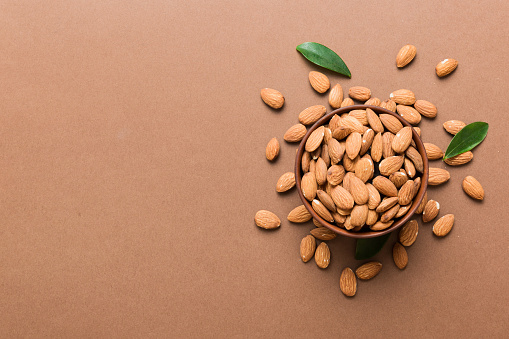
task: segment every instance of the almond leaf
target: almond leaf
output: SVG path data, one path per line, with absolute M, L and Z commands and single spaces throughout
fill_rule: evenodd
M 333 51 L 327 47 L 321 44 L 313 42 L 305 42 L 305 43 L 298 45 L 296 49 L 307 59 L 313 63 L 317 65 L 349 77 L 350 79 L 351 74 L 348 68 L 342 59 Z
M 449 145 L 446 151 L 444 156 L 444 160 L 469 151 L 475 147 L 483 141 L 487 134 L 489 125 L 485 122 L 475 122 L 468 125 L 463 128 L 454 136 Z

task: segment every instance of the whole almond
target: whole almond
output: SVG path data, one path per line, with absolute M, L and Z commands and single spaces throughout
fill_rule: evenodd
M 460 130 L 466 126 L 467 125 L 463 122 L 458 120 L 451 120 L 443 123 L 443 128 L 449 133 L 453 135 L 456 135 Z
M 345 149 L 337 139 L 333 138 L 331 138 L 328 143 L 328 150 L 330 159 L 332 164 L 336 164 L 340 162 L 342 160 L 345 150 Z
M 329 144 L 327 143 L 331 140 L 332 136 L 332 132 L 329 127 L 325 127 L 324 132 L 324 144 Z
M 368 280 L 373 278 L 380 272 L 382 268 L 382 264 L 379 262 L 372 261 L 374 262 L 369 262 L 362 265 L 356 269 L 356 275 L 359 279 L 364 280 Z
M 396 215 L 400 208 L 400 204 L 396 204 L 387 211 L 382 214 L 380 218 L 380 221 L 385 223 L 393 219 Z
M 427 192 L 425 192 L 424 196 L 419 206 L 415 212 L 415 214 L 419 214 L 423 213 L 425 206 L 426 205 L 428 200 L 427 196 Z
M 327 166 L 324 160 L 321 157 L 317 159 L 315 166 L 315 172 L 316 180 L 318 185 L 323 185 L 326 183 L 327 179 Z
M 306 142 L 305 146 L 305 150 L 309 152 L 312 152 L 316 150 L 321 144 L 323 140 L 324 134 L 324 126 L 320 126 L 310 134 Z
M 319 93 L 325 93 L 330 87 L 330 82 L 327 76 L 324 74 L 320 72 L 315 71 L 311 71 L 309 74 L 309 79 L 310 83 L 314 90 L 315 90 Z
M 398 188 L 402 187 L 409 179 L 407 175 L 405 170 L 401 170 L 396 172 L 395 172 L 389 176 L 389 180 Z
M 395 152 L 392 148 L 392 144 L 395 136 L 393 133 L 389 132 L 385 132 L 382 136 L 382 154 L 383 158 L 388 158 L 392 156 L 395 156 Z
M 329 211 L 334 212 L 336 211 L 336 207 L 330 195 L 324 191 L 322 190 L 317 190 L 317 196 L 318 198 L 322 203 Z
M 361 134 L 364 132 L 364 127 L 360 121 L 354 117 L 352 116 L 346 116 L 339 121 L 340 126 L 342 126 L 348 128 L 353 132 L 357 132 Z
M 393 258 L 394 262 L 399 269 L 403 269 L 407 266 L 408 262 L 408 255 L 406 249 L 398 242 L 396 242 L 393 248 Z
M 330 250 L 328 246 L 325 242 L 323 242 L 316 248 L 315 257 L 315 261 L 318 267 L 322 268 L 323 269 L 327 268 L 330 262 Z
M 416 47 L 413 45 L 404 45 L 400 50 L 397 55 L 396 60 L 397 67 L 400 68 L 404 67 L 412 61 L 416 55 Z
M 293 172 L 285 172 L 278 180 L 276 186 L 276 191 L 279 192 L 285 192 L 289 190 L 295 186 L 295 176 Z
M 332 215 L 337 225 L 341 227 L 344 223 L 346 219 L 346 216 L 344 216 L 336 212 L 333 212 Z
M 304 205 L 300 205 L 292 210 L 288 215 L 287 218 L 290 222 L 295 223 L 304 223 L 310 220 L 311 220 L 312 216 L 309 212 Z
M 341 107 L 341 104 L 343 100 L 343 90 L 340 84 L 335 84 L 337 85 L 333 86 L 329 94 L 329 99 L 328 99 L 330 106 L 336 109 Z
M 410 204 L 405 206 L 400 206 L 400 207 L 395 216 L 395 218 L 399 218 L 403 216 L 407 213 L 411 206 Z
M 343 165 L 344 169 L 348 172 L 353 172 L 355 171 L 355 167 L 357 162 L 360 158 L 359 156 L 355 157 L 353 160 L 348 157 L 349 156 L 344 156 L 343 159 Z
M 368 203 L 368 208 L 371 209 L 376 209 L 379 205 L 381 201 L 380 193 L 379 192 L 371 183 L 367 183 L 366 186 L 367 189 L 369 194 Z
M 397 171 L 403 166 L 404 162 L 404 157 L 402 156 L 392 156 L 386 158 L 379 163 L 379 170 L 382 175 L 387 176 L 388 176 Z
M 407 105 L 412 105 L 414 104 L 416 100 L 415 95 L 412 91 L 405 89 L 401 89 L 391 93 L 389 96 L 391 100 L 398 104 Z
M 349 95 L 351 98 L 355 100 L 364 102 L 368 100 L 371 96 L 371 92 L 368 88 L 360 86 L 354 86 L 349 89 Z
M 340 277 L 340 288 L 342 292 L 345 296 L 352 297 L 356 294 L 357 286 L 356 276 L 355 275 L 353 271 L 348 267 L 347 267 L 343 269 L 343 270 Z
M 372 109 L 368 108 L 366 110 L 366 118 L 370 127 L 377 133 L 382 133 L 384 130 L 383 124 L 378 116 Z
M 341 108 L 354 105 L 355 104 L 353 100 L 352 99 L 347 97 L 346 99 L 345 97 L 341 104 Z
M 278 91 L 274 89 L 266 88 L 265 88 L 261 90 L 261 97 L 264 102 L 269 106 L 275 109 L 280 109 L 283 105 L 285 100 L 283 95 Z
M 348 117 L 349 116 L 356 118 L 361 124 L 365 126 L 368 125 L 368 122 L 366 114 L 366 110 L 360 109 L 358 110 L 353 110 L 348 113 Z
M 421 120 L 421 116 L 419 112 L 417 110 L 410 106 L 402 105 L 397 105 L 397 113 L 408 122 L 413 125 L 419 124 Z
M 397 204 L 398 202 L 398 197 L 391 197 L 383 199 L 376 209 L 376 212 L 379 213 L 383 213 L 387 211 Z
M 352 129 L 350 127 L 342 126 L 338 126 L 332 133 L 332 137 L 337 140 L 341 140 L 346 138 L 346 137 L 352 133 Z
M 402 128 L 395 136 L 392 143 L 392 149 L 397 153 L 402 153 L 406 151 L 406 150 L 409 146 L 412 140 L 412 128 L 407 126 L 407 127 Z
M 284 137 L 283 137 L 285 141 L 290 142 L 300 142 L 305 135 L 307 131 L 305 126 L 301 124 L 296 124 L 291 127 L 285 132 Z
M 303 175 L 301 182 L 301 186 L 302 192 L 304 196 L 307 200 L 311 201 L 316 197 L 317 185 L 316 178 L 314 172 L 308 172 Z
M 306 263 L 307 262 L 312 258 L 315 253 L 316 246 L 316 242 L 315 238 L 311 235 L 308 235 L 301 240 L 300 249 L 300 253 L 302 261 Z
M 362 158 L 356 163 L 355 170 L 355 174 L 362 182 L 366 183 L 367 181 L 370 177 L 373 169 L 373 165 L 372 161 L 366 158 Z
M 431 160 L 438 160 L 443 158 L 444 154 L 444 152 L 437 146 L 431 143 L 424 143 L 424 145 L 428 159 Z
M 447 214 L 442 217 L 436 221 L 433 227 L 433 233 L 437 236 L 442 237 L 448 235 L 451 230 L 454 224 L 454 215 L 452 214 Z
M 406 158 L 405 157 L 404 165 L 404 169 L 407 174 L 407 175 L 409 178 L 413 178 L 416 174 L 416 170 L 414 165 L 413 163 L 410 159 Z
M 332 239 L 336 238 L 337 234 L 329 229 L 325 227 L 320 227 L 313 229 L 310 233 L 317 239 L 324 241 L 332 240 Z
M 415 186 L 413 180 L 408 180 L 401 188 L 399 191 L 398 196 L 398 203 L 402 206 L 410 204 L 414 198 L 419 188 Z
M 423 116 L 429 118 L 435 118 L 437 114 L 437 109 L 433 104 L 428 101 L 424 100 L 417 100 L 414 104 L 414 108 Z
M 396 104 L 393 100 L 389 99 L 382 102 L 381 101 L 380 107 L 384 108 L 393 112 L 396 112 Z
M 315 199 L 312 202 L 312 206 L 314 211 L 323 219 L 329 222 L 334 222 L 334 220 L 330 212 L 319 200 Z
M 394 134 L 398 133 L 403 127 L 403 126 L 399 119 L 392 115 L 388 114 L 380 114 L 379 117 L 382 123 L 386 129 Z
M 365 205 L 355 205 L 352 210 L 351 214 L 351 218 L 350 221 L 351 225 L 355 227 L 364 225 L 366 223 L 368 212 L 368 208 L 367 204 L 363 204 Z
M 414 165 L 416 170 L 422 173 L 424 169 L 423 161 L 421 156 L 417 149 L 411 146 L 405 151 L 406 158 L 407 157 L 412 161 Z M 409 174 L 408 172 L 407 170 L 407 174 Z
M 485 199 L 484 198 L 484 190 L 482 186 L 475 178 L 471 176 L 466 176 L 468 177 L 465 177 L 462 183 L 462 187 L 465 193 L 474 199 L 481 200 Z
M 448 171 L 444 169 L 430 167 L 429 169 L 429 173 L 428 184 L 433 186 L 442 184 L 446 182 L 450 179 L 450 175 Z
M 345 147 L 346 145 L 346 152 L 347 156 L 351 159 L 353 159 L 359 154 L 362 144 L 362 138 L 361 134 L 357 132 L 353 132 L 347 137 Z
M 436 218 L 436 217 L 439 213 L 440 209 L 440 205 L 437 201 L 433 200 L 429 200 L 426 204 L 423 211 L 422 217 L 422 221 L 426 223 L 431 221 Z
M 301 161 L 301 167 L 304 173 L 308 172 L 310 168 L 311 154 L 308 152 L 304 151 L 303 154 Z
M 315 105 L 307 108 L 302 111 L 299 115 L 299 122 L 305 125 L 309 125 L 313 124 L 321 118 L 326 112 L 326 107 L 322 105 Z
M 375 134 L 375 132 L 370 128 L 366 130 L 362 136 L 362 139 L 361 148 L 359 152 L 360 155 L 364 155 L 368 151 L 372 144 Z
M 268 143 L 266 147 L 266 158 L 270 161 L 272 161 L 277 158 L 278 154 L 279 156 L 280 146 L 278 141 L 274 136 Z
M 371 98 L 367 100 L 364 104 L 367 105 L 380 106 L 381 102 L 381 100 L 380 99 L 375 97 L 371 97 Z
M 445 163 L 451 166 L 457 166 L 465 164 L 469 162 L 473 159 L 473 153 L 470 151 L 468 151 L 453 157 L 444 160 Z
M 325 140 L 325 135 L 327 135 L 327 133 L 324 133 L 324 139 L 323 141 L 322 148 L 320 156 L 324 161 L 325 164 L 327 169 L 330 165 L 330 157 L 328 149 L 328 145 L 326 141 Z M 324 131 L 327 131 L 327 128 L 325 128 Z
M 375 210 L 369 209 L 366 221 L 366 225 L 371 226 L 375 224 L 378 220 L 378 214 Z
M 353 174 L 350 178 L 349 183 L 349 187 L 347 188 L 351 194 L 356 204 L 361 205 L 365 204 L 368 202 L 369 198 L 369 193 L 367 188 L 363 181 L 354 175 Z
M 328 169 L 327 174 L 327 180 L 329 184 L 334 185 L 338 185 L 342 182 L 345 175 L 345 171 L 342 165 L 333 165 Z
M 258 227 L 266 229 L 274 229 L 279 227 L 281 223 L 280 219 L 273 213 L 269 211 L 265 210 L 259 210 L 255 215 L 255 222 Z
M 389 197 L 397 197 L 398 193 L 398 191 L 394 184 L 387 178 L 383 176 L 378 176 L 374 178 L 372 183 L 375 188 L 382 194 Z
M 338 126 L 339 128 L 339 123 L 341 119 L 339 115 L 335 114 L 334 114 L 330 120 L 328 126 L 332 133 Z
M 371 146 L 371 156 L 373 160 L 373 161 L 378 162 L 381 160 L 383 153 L 383 140 L 382 133 L 377 133 L 374 137 Z
M 404 246 L 407 247 L 412 245 L 415 241 L 417 237 L 418 233 L 418 225 L 417 221 L 413 220 L 410 220 L 401 228 L 399 234 L 398 238 L 400 243 Z
M 454 59 L 446 59 L 440 62 L 439 62 L 437 66 L 436 67 L 436 74 L 440 77 L 446 76 L 452 72 L 456 69 L 458 65 L 458 61 Z
M 341 186 L 337 186 L 333 188 L 331 192 L 331 196 L 336 206 L 340 209 L 348 210 L 353 208 L 354 204 L 354 200 L 350 192 Z M 341 214 L 339 210 L 337 212 Z
M 381 231 L 386 229 L 390 227 L 394 222 L 394 220 L 390 220 L 387 222 L 378 221 L 371 226 L 370 225 L 370 230 L 375 231 Z

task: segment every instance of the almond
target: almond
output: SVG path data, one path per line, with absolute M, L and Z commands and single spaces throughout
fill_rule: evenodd
M 336 233 L 325 227 L 320 227 L 313 229 L 310 233 L 317 239 L 324 241 L 331 240 L 337 237 Z
M 381 101 L 380 107 L 384 108 L 393 112 L 396 112 L 396 104 L 393 100 L 389 99 L 382 102 Z
M 323 269 L 327 268 L 330 262 L 330 250 L 328 246 L 325 242 L 323 242 L 316 248 L 315 257 L 315 261 L 318 267 L 322 268 Z
M 344 126 L 340 126 L 336 128 L 332 133 L 333 138 L 337 140 L 341 140 L 345 138 L 352 133 L 352 129 L 349 127 Z
M 450 175 L 448 171 L 444 169 L 430 167 L 429 169 L 429 173 L 428 184 L 433 186 L 442 184 L 446 182 L 450 179 Z
M 350 192 L 341 186 L 337 186 L 333 188 L 331 192 L 331 196 L 335 204 L 339 209 L 348 210 L 353 208 L 354 204 L 354 200 Z M 338 214 L 339 213 L 342 212 L 338 210 Z
M 269 211 L 265 210 L 259 210 L 255 215 L 255 222 L 258 227 L 266 229 L 274 229 L 279 227 L 281 223 L 280 219 L 273 213 Z
M 268 143 L 266 147 L 266 158 L 270 161 L 272 161 L 277 158 L 278 154 L 279 156 L 280 146 L 278 141 L 274 136 Z
M 321 144 L 323 140 L 324 134 L 324 126 L 320 126 L 310 134 L 306 142 L 305 146 L 305 150 L 309 152 L 312 152 L 316 150 Z
M 380 114 L 379 117 L 382 123 L 388 131 L 392 132 L 394 134 L 398 133 L 403 127 L 403 126 L 399 119 L 392 115 L 388 114 Z
M 320 72 L 315 71 L 311 71 L 309 74 L 309 79 L 310 83 L 314 90 L 315 90 L 319 93 L 325 93 L 330 87 L 330 82 L 327 76 L 324 74 Z
M 324 160 L 321 157 L 317 159 L 315 166 L 315 174 L 316 180 L 318 185 L 323 185 L 326 183 L 327 179 L 327 166 Z
M 458 61 L 454 59 L 446 59 L 442 61 L 436 66 L 436 74 L 440 77 L 446 76 L 452 72 L 456 69 L 458 65 Z
M 402 170 L 395 172 L 389 176 L 389 180 L 398 188 L 402 187 L 403 185 L 404 184 L 409 180 L 405 170 Z
M 300 253 L 302 261 L 306 263 L 307 262 L 312 258 L 315 253 L 316 246 L 316 242 L 315 238 L 311 235 L 308 235 L 301 240 L 300 249 Z
M 328 125 L 332 133 L 337 127 L 339 127 L 339 123 L 341 119 L 339 115 L 335 114 L 334 114 L 332 118 L 330 120 Z
M 412 105 L 414 104 L 416 100 L 415 95 L 412 91 L 405 89 L 401 89 L 391 93 L 389 97 L 396 103 L 398 104 L 405 105 Z
M 323 116 L 325 115 L 326 111 L 326 107 L 322 105 L 315 105 L 307 108 L 302 111 L 299 115 L 299 122 L 305 125 L 309 125 L 313 124 L 317 121 Z
M 387 222 L 378 221 L 371 226 L 370 225 L 370 230 L 375 231 L 381 231 L 386 229 L 390 227 L 394 222 L 394 220 L 390 220 Z
M 310 168 L 311 154 L 308 152 L 304 151 L 303 154 L 301 161 L 301 166 L 302 170 L 304 173 L 308 172 Z
M 380 99 L 375 97 L 371 97 L 371 98 L 367 100 L 364 104 L 367 105 L 380 106 L 381 102 L 381 100 Z
M 372 183 L 375 188 L 382 194 L 389 197 L 397 197 L 398 193 L 398 191 L 394 184 L 387 178 L 382 176 L 378 176 L 374 178 Z
M 406 150 L 409 146 L 412 140 L 412 128 L 407 126 L 407 127 L 402 128 L 395 136 L 392 143 L 392 149 L 397 153 L 402 153 L 406 151 Z
M 396 242 L 393 248 L 393 258 L 394 262 L 399 269 L 403 269 L 407 266 L 408 262 L 408 255 L 406 249 L 398 242 Z
M 417 110 L 410 106 L 402 105 L 397 105 L 397 110 L 398 114 L 408 122 L 413 125 L 419 124 L 421 120 L 421 116 L 419 112 Z
M 341 107 L 341 104 L 343 100 L 343 90 L 340 84 L 335 84 L 337 85 L 333 86 L 329 94 L 329 99 L 328 99 L 330 106 L 336 109 Z
M 328 144 L 328 143 L 332 138 L 332 132 L 329 127 L 325 126 L 324 133 L 324 144 Z
M 425 192 L 424 196 L 419 206 L 415 212 L 415 214 L 419 214 L 423 213 L 425 206 L 426 205 L 428 200 L 427 197 L 427 192 Z
M 330 159 L 332 164 L 336 164 L 338 163 L 342 160 L 345 150 L 345 149 L 342 145 L 337 139 L 333 138 L 331 138 L 328 143 L 328 150 Z
M 309 168 L 309 172 L 314 174 L 315 173 L 316 161 L 312 159 L 313 160 L 310 160 Z M 311 155 L 310 154 L 311 158 L 313 157 L 312 153 Z
M 407 174 L 407 175 L 409 178 L 413 178 L 416 174 L 416 170 L 414 165 L 413 163 L 410 159 L 406 158 L 405 157 L 404 165 L 404 169 Z
M 363 204 L 365 205 L 355 205 L 352 210 L 351 214 L 351 218 L 350 221 L 351 225 L 355 227 L 364 225 L 366 223 L 368 212 L 368 208 L 367 204 Z
M 403 206 L 406 205 L 410 204 L 414 198 L 417 192 L 419 187 L 414 185 L 414 181 L 412 180 L 408 180 L 401 188 L 398 194 L 398 199 L 399 204 Z
M 366 110 L 366 118 L 370 127 L 377 133 L 382 133 L 384 130 L 383 124 L 378 116 L 372 109 L 368 108 Z
M 291 127 L 285 132 L 284 137 L 283 137 L 285 141 L 290 142 L 300 142 L 307 132 L 306 128 L 304 125 L 300 124 L 296 124 Z
M 285 100 L 283 95 L 278 91 L 274 89 L 266 88 L 265 88 L 261 90 L 261 97 L 264 102 L 269 106 L 275 109 L 280 109 L 283 105 Z
M 404 161 L 404 157 L 402 156 L 391 156 L 386 158 L 379 163 L 379 170 L 382 175 L 387 176 L 388 176 L 397 171 L 403 166 Z
M 371 146 L 371 156 L 373 161 L 378 162 L 381 160 L 383 153 L 383 138 L 381 133 L 377 133 L 374 137 Z
M 469 162 L 473 159 L 473 154 L 470 150 L 466 152 L 458 155 L 444 160 L 445 163 L 451 166 L 457 166 L 465 164 Z
M 361 122 L 354 117 L 352 116 L 346 116 L 346 117 L 340 119 L 340 127 L 343 126 L 348 128 L 353 132 L 357 132 L 361 134 L 364 132 L 364 128 Z
M 295 223 L 304 223 L 310 220 L 311 220 L 312 216 L 309 212 L 304 205 L 300 205 L 292 210 L 288 215 L 287 218 L 290 222 Z
M 353 297 L 356 293 L 357 288 L 357 284 L 356 277 L 353 271 L 348 267 L 347 267 L 343 269 L 343 270 L 340 277 L 340 288 L 342 292 L 345 296 Z
M 465 193 L 471 197 L 478 200 L 483 200 L 484 198 L 484 191 L 482 186 L 475 178 L 471 176 L 466 176 L 468 177 L 465 177 L 462 183 L 462 187 Z
M 382 200 L 382 201 L 378 206 L 376 209 L 376 212 L 379 213 L 383 213 L 387 211 L 397 204 L 398 202 L 398 197 L 390 197 Z
M 447 214 L 442 217 L 436 221 L 433 227 L 433 233 L 437 236 L 442 237 L 448 235 L 451 230 L 454 224 L 454 215 L 452 214 Z
M 374 262 L 369 262 L 364 264 L 357 268 L 356 272 L 355 272 L 357 277 L 362 280 L 368 280 L 373 278 L 380 272 L 382 268 L 382 264 L 379 262 L 372 261 Z
M 396 212 L 395 218 L 399 218 L 403 216 L 407 213 L 411 206 L 410 204 L 405 206 L 400 206 L 400 207 L 397 213 Z
M 411 146 L 405 151 L 405 155 L 411 160 L 414 165 L 416 170 L 422 173 L 424 169 L 423 161 L 421 156 L 417 149 Z M 407 170 L 407 173 L 410 177 L 410 172 L 409 174 Z
M 393 219 L 399 210 L 400 206 L 399 204 L 396 204 L 387 211 L 383 213 L 381 217 L 380 216 L 380 221 L 385 223 Z
M 322 146 L 322 148 L 320 156 L 323 160 L 326 165 L 326 167 L 327 169 L 330 165 L 330 157 L 328 149 L 328 145 L 326 141 L 325 142 L 325 137 L 326 133 L 324 133 L 324 138 Z M 327 131 L 327 128 L 325 128 L 324 131 Z
M 375 132 L 370 128 L 367 130 L 366 130 L 362 136 L 362 139 L 361 148 L 359 152 L 360 156 L 361 155 L 367 154 L 366 153 L 371 146 L 372 143 L 375 135 Z
M 369 198 L 369 193 L 367 188 L 363 181 L 354 175 L 353 174 L 350 178 L 349 183 L 349 187 L 347 188 L 351 194 L 356 204 L 362 205 L 367 203 Z
M 346 98 L 342 101 L 341 106 L 341 108 L 354 105 L 355 104 L 353 100 L 350 98 Z
M 351 210 L 353 209 L 342 209 L 338 207 L 337 208 L 337 212 L 338 214 L 343 216 L 346 217 L 350 216 Z
M 458 120 L 451 120 L 443 123 L 443 128 L 449 133 L 453 135 L 456 135 L 462 128 L 466 126 L 467 125 L 463 122 Z
M 356 118 L 362 125 L 368 125 L 368 122 L 366 114 L 366 110 L 353 110 L 349 112 L 348 115 L 349 116 Z
M 382 154 L 383 158 L 387 158 L 395 155 L 395 153 L 393 149 L 392 148 L 392 144 L 395 136 L 393 133 L 389 132 L 385 132 L 382 136 Z
M 333 212 L 332 215 L 334 219 L 337 224 L 341 224 L 341 225 L 345 222 L 346 218 L 346 216 L 344 216 L 336 212 Z
M 437 109 L 433 104 L 428 101 L 424 100 L 417 100 L 414 104 L 414 108 L 423 116 L 429 118 L 435 118 L 437 114 Z
M 403 246 L 407 247 L 412 245 L 415 241 L 417 237 L 418 233 L 418 225 L 417 221 L 413 220 L 410 220 L 402 227 L 399 233 L 399 241 Z
M 315 198 L 312 202 L 312 206 L 315 212 L 323 219 L 329 222 L 334 222 L 334 220 L 328 209 L 318 200 L 316 199 Z
M 412 61 L 416 55 L 416 47 L 413 45 L 404 45 L 400 50 L 397 55 L 396 60 L 397 67 L 400 68 L 404 67 Z
M 355 170 L 355 175 L 365 183 L 366 183 L 369 178 L 370 178 L 373 168 L 373 164 L 371 160 L 364 158 L 362 159 L 358 159 L 360 160 L 356 163 Z
M 368 100 L 371 96 L 371 92 L 368 88 L 359 86 L 354 86 L 349 89 L 349 96 L 353 99 L 355 100 L 364 102 Z
M 377 208 L 379 205 L 381 201 L 380 193 L 378 191 L 371 183 L 367 183 L 366 186 L 367 189 L 369 194 L 368 203 L 368 208 L 373 210 Z
M 423 211 L 422 217 L 422 221 L 426 223 L 432 221 L 439 213 L 440 209 L 440 205 L 437 201 L 433 200 L 429 200 L 426 204 Z
M 333 165 L 328 169 L 327 174 L 327 180 L 329 184 L 334 185 L 338 185 L 342 182 L 345 175 L 345 171 L 342 165 Z
M 431 143 L 424 143 L 424 145 L 428 159 L 431 160 L 435 160 L 442 159 L 443 155 L 444 157 L 444 152 L 437 146 Z
M 304 174 L 302 178 L 301 185 L 302 192 L 304 196 L 307 200 L 311 201 L 316 197 L 317 185 L 315 174 L 313 172 L 309 172 Z
M 295 186 L 295 176 L 293 172 L 285 172 L 278 180 L 276 186 L 276 191 L 279 192 L 285 192 L 289 190 Z
M 321 190 L 317 190 L 317 196 L 318 198 L 326 208 L 332 212 L 334 212 L 336 211 L 336 207 L 330 195 L 325 192 L 326 191 Z
M 378 214 L 375 210 L 369 209 L 366 221 L 366 225 L 371 226 L 375 224 L 378 220 Z
M 347 137 L 345 146 L 346 148 L 346 153 L 349 158 L 353 160 L 359 153 L 362 145 L 362 138 L 361 134 L 357 132 L 353 132 Z
M 351 160 L 348 156 L 344 156 L 346 157 L 343 157 L 343 164 L 344 168 L 347 172 L 351 172 L 355 171 L 355 167 L 357 162 L 360 158 L 358 155 L 355 159 Z

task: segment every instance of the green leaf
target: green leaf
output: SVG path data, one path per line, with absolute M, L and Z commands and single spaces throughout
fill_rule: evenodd
M 475 122 L 468 125 L 463 128 L 454 136 L 449 145 L 446 151 L 444 156 L 444 160 L 450 158 L 468 151 L 472 149 L 482 142 L 486 136 L 488 131 L 489 123 L 481 122 Z
M 362 260 L 370 258 L 377 254 L 383 247 L 389 238 L 391 233 L 386 234 L 378 237 L 361 239 L 357 239 L 356 245 L 355 260 Z
M 342 59 L 333 51 L 327 47 L 321 44 L 312 42 L 305 42 L 305 43 L 298 45 L 296 49 L 307 59 L 313 63 L 320 66 L 344 75 L 350 77 L 352 76 L 348 68 Z

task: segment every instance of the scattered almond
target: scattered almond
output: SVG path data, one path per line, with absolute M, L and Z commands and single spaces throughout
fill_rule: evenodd
M 413 125 L 419 124 L 421 120 L 421 116 L 419 112 L 417 110 L 410 106 L 402 105 L 397 105 L 397 110 L 398 114 L 408 122 Z
M 362 280 L 368 280 L 373 278 L 380 272 L 382 268 L 382 264 L 379 262 L 372 261 L 364 264 L 357 268 L 355 273 L 358 278 Z
M 332 239 L 336 238 L 337 234 L 329 229 L 325 227 L 320 227 L 313 229 L 310 233 L 317 239 L 324 241 L 332 240 Z
M 285 192 L 289 190 L 295 186 L 295 174 L 292 172 L 285 172 L 278 180 L 276 186 L 276 191 L 279 192 Z
M 275 109 L 280 109 L 283 105 L 285 100 L 283 95 L 278 91 L 274 89 L 266 88 L 265 88 L 261 90 L 261 97 L 264 102 L 269 106 Z
M 277 158 L 278 154 L 279 156 L 280 146 L 278 141 L 274 136 L 268 143 L 266 147 L 266 158 L 270 161 L 272 161 Z
M 445 159 L 444 162 L 449 165 L 452 166 L 457 166 L 465 164 L 469 162 L 473 159 L 473 153 L 470 151 L 468 151 L 453 157 Z
M 313 124 L 321 118 L 326 112 L 326 107 L 322 105 L 315 105 L 307 108 L 302 111 L 299 115 L 299 122 L 300 122 L 305 125 L 309 125 Z
M 300 205 L 292 210 L 288 215 L 287 218 L 290 222 L 297 223 L 304 223 L 310 220 L 311 220 L 312 216 L 309 212 L 304 205 Z
M 283 137 L 285 141 L 290 142 L 300 142 L 307 132 L 306 128 L 304 125 L 300 124 L 296 124 L 291 127 L 285 132 L 284 137 Z
M 412 105 L 414 104 L 416 100 L 415 95 L 412 91 L 405 89 L 401 89 L 391 93 L 389 96 L 391 100 L 398 104 L 407 105 Z
M 371 92 L 368 88 L 359 86 L 354 86 L 356 87 L 351 87 L 349 90 L 349 95 L 352 99 L 364 102 L 368 100 L 371 96 Z
M 364 104 L 367 105 L 380 106 L 381 102 L 381 100 L 380 99 L 375 97 L 371 97 L 371 98 L 367 100 Z
M 327 244 L 328 243 L 323 242 L 316 248 L 315 257 L 315 261 L 318 267 L 322 268 L 323 269 L 327 268 L 330 262 L 330 250 Z
M 302 261 L 306 263 L 307 262 L 312 258 L 315 253 L 316 246 L 316 242 L 315 238 L 311 235 L 308 235 L 301 240 L 300 249 L 300 253 Z
M 450 175 L 448 171 L 444 169 L 430 167 L 429 169 L 429 173 L 428 184 L 433 186 L 442 184 L 446 182 L 450 179 Z
M 451 230 L 454 224 L 454 215 L 452 214 L 447 214 L 442 217 L 436 221 L 433 227 L 433 233 L 437 236 L 442 237 L 448 235 Z
M 353 100 L 350 98 L 346 98 L 342 101 L 341 106 L 341 108 L 354 105 L 355 104 Z
M 474 199 L 481 200 L 485 199 L 484 198 L 484 190 L 482 186 L 475 178 L 471 176 L 466 176 L 468 177 L 465 177 L 462 183 L 462 187 L 465 193 Z
M 343 90 L 340 84 L 335 84 L 337 85 L 333 86 L 329 94 L 329 99 L 328 99 L 330 106 L 336 109 L 341 107 L 341 104 L 343 100 Z
M 255 215 L 255 222 L 257 226 L 266 229 L 274 229 L 279 227 L 281 223 L 280 219 L 273 213 L 269 211 L 265 210 L 259 210 Z
M 433 104 L 428 101 L 424 100 L 416 100 L 414 104 L 414 108 L 423 116 L 429 118 L 435 118 L 437 114 L 437 109 Z
M 380 107 L 384 108 L 393 112 L 396 112 L 396 104 L 393 100 L 389 99 L 382 102 L 381 101 Z
M 443 158 L 444 154 L 444 152 L 437 146 L 431 143 L 424 143 L 424 145 L 428 159 L 431 160 L 438 160 Z
M 456 135 L 462 128 L 466 126 L 467 125 L 463 122 L 458 120 L 451 120 L 443 123 L 443 128 L 449 133 L 453 135 Z
M 440 205 L 437 201 L 433 200 L 429 200 L 426 204 L 422 213 L 422 221 L 426 223 L 431 221 L 436 218 L 436 217 L 439 213 L 440 209 Z
M 348 267 L 347 267 L 343 269 L 343 270 L 340 277 L 340 288 L 342 292 L 345 296 L 353 297 L 356 293 L 357 288 L 357 284 L 356 277 L 353 271 Z
M 311 71 L 309 74 L 309 80 L 312 87 L 319 93 L 325 93 L 330 87 L 330 82 L 327 76 L 324 74 L 320 72 L 315 71 Z
M 405 248 L 398 242 L 396 242 L 393 248 L 393 258 L 394 262 L 399 269 L 403 269 L 407 266 L 408 262 L 408 255 Z
M 400 243 L 404 246 L 407 247 L 412 245 L 415 241 L 417 237 L 418 233 L 418 225 L 417 221 L 413 220 L 410 220 L 401 228 L 399 234 L 398 238 Z
M 404 45 L 400 50 L 396 58 L 396 63 L 398 68 L 402 68 L 408 64 L 413 60 L 416 55 L 416 47 L 413 45 Z
M 436 74 L 440 77 L 446 76 L 452 72 L 456 69 L 458 65 L 458 61 L 454 59 L 446 59 L 442 61 L 436 66 Z

